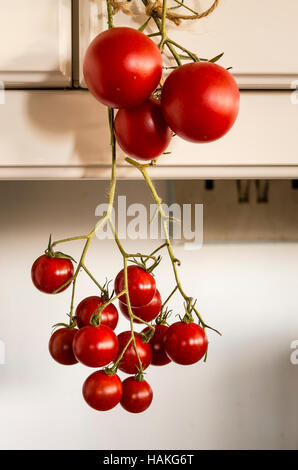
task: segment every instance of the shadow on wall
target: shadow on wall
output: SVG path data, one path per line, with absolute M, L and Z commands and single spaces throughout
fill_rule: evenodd
M 109 132 L 107 114 L 107 108 L 95 100 L 88 91 L 78 90 L 79 91 L 70 90 L 56 91 L 36 91 L 28 93 L 26 108 L 28 119 L 34 126 L 48 136 L 51 134 L 55 136 L 55 139 L 64 138 L 67 134 L 71 134 L 72 143 L 72 147 L 69 151 L 69 160 L 76 161 L 77 165 L 110 165 Z M 44 163 L 50 165 L 57 165 L 54 155 L 53 160 Z

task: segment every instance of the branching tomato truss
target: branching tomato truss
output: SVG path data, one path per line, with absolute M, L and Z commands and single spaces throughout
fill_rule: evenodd
M 195 297 L 186 292 L 180 281 L 178 273 L 180 260 L 175 256 L 168 231 L 168 218 L 163 209 L 162 202 L 149 175 L 149 170 L 154 168 L 158 163 L 157 157 L 144 163 L 129 156 L 125 161 L 140 172 L 157 207 L 158 216 L 161 220 L 165 242 L 150 253 L 129 253 L 120 241 L 112 217 L 117 179 L 115 123 L 114 107 L 108 107 L 108 118 L 110 133 L 111 159 L 111 179 L 108 194 L 108 205 L 105 215 L 89 233 L 49 242 L 45 255 L 34 262 L 32 270 L 32 279 L 37 288 L 45 292 L 58 293 L 70 286 L 72 287 L 68 323 L 57 324 L 63 328 L 55 331 L 50 341 L 50 353 L 60 363 L 73 364 L 79 361 L 94 368 L 94 357 L 90 351 L 96 350 L 101 357 L 108 357 L 107 362 L 99 362 L 101 367 L 106 364 L 107 368 L 93 373 L 86 381 L 83 388 L 83 395 L 88 404 L 99 411 L 113 408 L 121 399 L 122 406 L 129 411 L 136 412 L 144 411 L 150 404 L 152 399 L 152 392 L 149 385 L 144 380 L 143 371 L 150 363 L 162 365 L 172 361 L 182 364 L 191 364 L 207 356 L 207 342 L 206 329 L 220 332 L 205 322 L 198 309 Z M 222 57 L 222 53 L 208 61 L 170 38 L 167 33 L 167 22 L 171 21 L 178 25 L 184 20 L 192 20 L 209 15 L 216 7 L 219 1 L 214 2 L 206 12 L 197 13 L 182 1 L 175 0 L 171 7 L 167 8 L 167 0 L 153 2 L 146 0 L 137 0 L 143 2 L 148 18 L 138 31 L 147 42 L 148 38 L 159 38 L 158 48 L 161 53 L 167 48 L 176 64 L 168 68 L 177 72 L 182 70 L 186 63 L 200 64 L 204 63 L 213 64 Z M 88 268 L 86 260 L 89 247 L 98 230 L 106 224 L 110 226 L 118 249 L 122 255 L 123 265 L 115 281 L 115 292 L 109 296 L 107 283 L 102 285 Z M 141 314 L 143 305 L 149 305 L 156 288 L 152 272 L 160 263 L 163 252 L 167 253 L 173 273 L 173 287 L 165 301 L 158 309 L 159 314 L 154 324 Z M 95 310 L 89 312 L 87 324 L 75 334 L 68 334 L 64 331 L 76 329 L 76 319 L 74 311 L 75 293 L 79 275 L 83 269 L 99 291 L 100 296 Z M 121 301 L 130 321 L 130 331 L 121 333 L 117 338 L 112 329 L 104 325 L 104 310 L 117 299 Z M 74 270 L 67 270 L 44 267 L 44 261 L 73 264 L 71 257 L 55 250 L 59 245 L 80 240 L 84 242 L 81 256 Z M 168 336 L 168 351 L 165 345 L 165 337 L 172 327 L 167 328 L 168 302 L 176 293 L 180 294 L 185 313 L 181 315 L 181 321 L 174 323 L 175 327 Z M 130 2 L 107 0 L 108 28 L 114 31 L 113 15 L 121 9 L 125 14 L 130 14 Z M 187 350 L 179 357 L 176 346 L 181 339 L 198 345 L 196 351 Z M 131 393 L 146 389 L 146 403 L 131 401 Z M 97 393 L 100 387 L 109 387 L 115 391 L 106 395 L 104 400 L 99 403 Z M 136 375 L 122 384 L 117 375 L 118 369 Z M 231 127 L 237 116 L 229 116 L 229 123 L 218 130 L 217 139 Z M 154 88 L 150 94 L 160 97 L 165 82 L 160 76 L 157 92 Z M 46 282 L 51 276 L 59 286 L 51 290 L 43 288 Z M 144 323 L 143 333 L 135 333 L 134 322 Z M 146 301 L 137 303 L 134 296 L 143 295 L 145 291 L 149 294 Z M 156 32 L 144 35 L 150 22 L 156 25 Z M 216 65 L 215 73 L 224 73 L 231 75 L 224 69 Z M 142 294 L 133 291 L 140 284 Z M 88 74 L 92 72 L 93 62 L 88 68 Z M 62 349 L 67 352 L 65 358 L 61 354 Z M 153 51 L 157 61 L 159 53 Z M 101 101 L 106 103 L 110 100 L 105 98 Z M 176 132 L 174 124 L 169 127 Z M 154 339 L 155 329 L 159 331 Z M 60 341 L 58 332 L 62 331 Z M 204 135 L 209 131 L 204 128 Z M 64 271 L 64 279 L 60 274 Z M 93 94 L 100 93 L 97 89 Z M 213 134 L 210 140 L 214 140 Z

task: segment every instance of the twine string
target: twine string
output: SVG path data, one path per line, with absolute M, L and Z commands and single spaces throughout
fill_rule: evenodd
M 207 17 L 216 9 L 219 3 L 219 0 L 214 0 L 211 6 L 206 10 L 200 13 L 189 15 L 176 12 L 170 9 L 167 9 L 166 18 L 170 21 L 174 23 L 178 26 L 181 24 L 182 20 L 195 20 Z M 149 0 L 145 10 L 147 17 L 155 17 L 162 18 L 162 0 Z M 110 0 L 113 10 L 113 15 L 120 11 L 128 15 L 132 15 L 131 8 L 131 1 L 121 0 Z

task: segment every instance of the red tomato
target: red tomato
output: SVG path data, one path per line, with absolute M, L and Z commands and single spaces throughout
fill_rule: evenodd
M 98 296 L 91 296 L 84 299 L 78 304 L 75 314 L 77 326 L 81 328 L 85 326 L 90 325 L 90 320 L 93 313 L 98 309 L 99 305 L 104 305 L 105 302 Z M 110 304 L 100 312 L 102 317 L 101 321 L 101 325 L 107 326 L 113 330 L 116 328 L 118 321 L 118 312 L 116 308 L 113 304 Z
M 71 260 L 62 258 L 58 258 L 50 257 L 45 254 L 37 258 L 33 264 L 31 271 L 31 275 L 33 283 L 37 289 L 45 293 L 52 293 L 70 279 L 71 279 L 74 274 L 74 270 L 73 265 Z M 69 284 L 62 288 L 59 292 L 63 291 L 71 284 Z
M 207 337 L 203 329 L 199 325 L 194 323 L 176 322 L 169 327 L 165 339 L 165 349 L 167 356 L 174 362 L 183 365 L 189 365 L 197 362 L 206 354 L 208 343 Z
M 113 408 L 120 402 L 122 395 L 123 388 L 122 383 L 118 375 L 107 375 L 104 370 L 100 370 L 93 373 L 86 379 L 83 385 L 83 396 L 88 405 L 96 410 L 101 411 L 105 411 L 109 410 Z
M 171 362 L 171 359 L 167 355 L 165 351 L 165 340 L 167 331 L 169 327 L 166 325 L 155 325 L 155 329 L 154 336 L 150 339 L 150 344 L 152 348 L 153 355 L 151 364 L 153 365 L 160 366 L 165 365 Z M 149 326 L 143 330 L 144 333 L 149 331 Z
M 153 393 L 151 388 L 149 384 L 144 380 L 138 380 L 133 377 L 128 377 L 122 382 L 123 388 L 123 393 L 122 398 L 120 403 L 125 410 L 132 413 L 139 413 L 145 411 L 150 405 L 152 401 L 153 397 Z
M 146 305 L 142 307 L 132 307 L 132 311 L 135 316 L 137 316 L 147 322 L 151 322 L 159 314 L 161 309 L 162 303 L 161 297 L 159 291 L 156 289 L 155 293 L 152 300 Z M 119 307 L 124 316 L 128 319 L 130 319 L 129 313 L 127 305 L 119 301 Z M 132 320 L 136 323 L 142 323 L 138 320 Z
M 76 335 L 73 342 L 73 351 L 78 361 L 89 367 L 101 367 L 107 365 L 115 359 L 118 351 L 118 340 L 113 330 L 108 327 L 100 325 L 100 327 L 86 326 L 80 329 Z
M 49 351 L 53 359 L 57 362 L 63 365 L 72 365 L 78 362 L 73 352 L 72 346 L 73 340 L 78 330 L 74 328 L 74 329 L 64 327 L 57 330 L 53 333 L 49 341 Z
M 136 307 L 140 307 L 148 304 L 152 300 L 156 290 L 156 286 L 155 281 L 153 276 L 140 267 L 136 265 L 131 265 L 127 267 L 128 285 L 128 289 L 130 300 L 131 306 Z M 125 289 L 124 274 L 124 268 L 118 274 L 115 279 L 114 288 L 116 295 L 117 295 Z M 122 302 L 126 304 L 126 295 L 123 295 L 118 299 Z
M 232 75 L 225 69 L 217 64 L 206 62 L 200 62 L 183 65 L 174 70 L 168 77 L 164 84 L 161 97 L 162 109 L 166 120 L 171 129 L 178 135 L 184 139 L 194 142 L 210 142 L 218 139 L 228 132 L 234 123 L 238 114 L 239 106 L 239 92 L 238 87 Z
M 154 42 L 144 34 L 133 28 L 123 27 L 115 27 L 101 33 L 95 37 L 87 49 L 84 61 L 83 68 L 84 76 L 88 87 L 92 94 L 101 102 L 109 107 L 118 108 L 135 106 L 142 103 L 155 90 L 159 83 L 162 73 L 162 59 L 160 51 Z
M 127 108 L 119 110 L 115 119 L 115 133 L 116 139 L 119 145 L 126 154 L 137 159 L 144 160 L 151 160 L 156 158 L 164 152 L 169 144 L 172 137 L 172 132 L 165 121 L 161 109 L 160 103 L 151 97 L 138 106 L 131 108 Z
M 119 369 L 124 372 L 131 374 L 137 373 L 139 369 L 139 364 L 137 356 L 134 347 L 132 341 L 124 353 L 119 365 Z M 144 370 L 149 366 L 152 360 L 152 349 L 149 343 L 142 342 L 141 334 L 135 333 L 136 344 L 139 356 L 143 366 Z M 118 334 L 119 351 L 119 355 L 127 344 L 130 339 L 131 335 L 131 331 L 126 331 Z

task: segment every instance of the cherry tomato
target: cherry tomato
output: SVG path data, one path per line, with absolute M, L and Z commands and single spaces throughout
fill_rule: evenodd
M 162 303 L 161 297 L 159 291 L 156 289 L 155 293 L 151 301 L 146 305 L 142 307 L 132 307 L 132 311 L 134 315 L 138 317 L 147 322 L 151 322 L 159 314 L 161 309 Z M 129 313 L 127 305 L 119 301 L 119 307 L 121 311 L 126 318 L 130 319 Z M 133 321 L 136 323 L 142 323 L 138 320 L 134 319 Z
M 106 326 L 99 325 L 98 327 L 86 326 L 80 329 L 76 335 L 73 342 L 73 351 L 78 361 L 89 367 L 101 367 L 107 365 L 115 359 L 118 351 L 118 340 L 113 330 Z
M 156 366 L 160 366 L 165 365 L 171 362 L 171 359 L 167 355 L 165 351 L 165 340 L 167 331 L 169 327 L 166 325 L 159 324 L 161 325 L 155 325 L 155 329 L 154 336 L 150 339 L 150 344 L 152 348 L 153 355 L 151 364 Z M 149 331 L 149 326 L 142 331 L 145 333 Z
M 122 395 L 123 388 L 122 383 L 118 375 L 107 375 L 104 370 L 100 370 L 93 373 L 86 379 L 83 385 L 83 396 L 88 405 L 96 410 L 101 411 L 105 411 L 109 410 L 113 408 L 120 402 Z
M 33 283 L 37 289 L 45 293 L 52 293 L 56 290 L 66 282 L 71 279 L 74 274 L 74 270 L 73 265 L 71 260 L 62 258 L 58 258 L 50 257 L 45 254 L 37 258 L 33 264 L 31 271 L 31 275 Z M 64 291 L 70 284 L 68 284 L 59 291 L 60 292 Z
M 78 362 L 73 352 L 72 346 L 73 340 L 78 330 L 74 328 L 74 329 L 64 327 L 57 330 L 53 333 L 49 341 L 49 351 L 53 359 L 57 362 L 63 365 L 72 365 Z
M 98 309 L 99 305 L 104 305 L 105 302 L 98 296 L 91 296 L 84 299 L 78 304 L 75 314 L 77 326 L 81 328 L 85 326 L 90 325 L 90 320 L 93 313 Z M 107 306 L 101 312 L 101 325 L 107 326 L 113 330 L 116 328 L 118 321 L 118 312 L 116 308 L 112 303 Z
M 133 28 L 123 27 L 115 27 L 101 33 L 95 37 L 87 49 L 84 61 L 83 68 L 84 76 L 88 87 L 92 94 L 101 102 L 109 107 L 118 108 L 135 106 L 142 103 L 157 87 L 161 77 L 162 71 L 162 59 L 160 51 L 154 42 L 144 34 Z
M 167 78 L 163 87 L 161 99 L 162 107 L 165 118 L 170 128 L 182 138 L 194 142 L 210 142 L 218 139 L 228 132 L 234 123 L 238 114 L 239 106 L 239 92 L 238 87 L 232 75 L 225 69 L 217 64 L 206 62 L 197 62 L 199 63 L 186 64 L 179 67 L 172 72 Z
M 164 152 L 169 144 L 172 137 L 172 132 L 165 121 L 162 112 L 160 104 L 157 100 L 150 98 L 145 101 L 141 104 L 135 107 L 122 109 L 118 111 L 115 120 L 115 133 L 116 139 L 119 145 L 126 154 L 134 158 L 142 160 L 151 160 L 156 158 Z
M 149 384 L 144 380 L 138 380 L 134 377 L 128 377 L 122 382 L 123 388 L 123 394 L 120 402 L 123 408 L 127 411 L 133 413 L 139 413 L 145 411 L 150 405 L 152 401 L 153 397 L 153 393 L 151 388 Z
M 155 281 L 153 276 L 140 267 L 136 265 L 130 265 L 127 269 L 128 285 L 128 289 L 130 300 L 131 306 L 136 307 L 140 307 L 148 304 L 152 300 L 156 290 L 156 286 Z M 114 285 L 114 290 L 117 295 L 125 289 L 124 274 L 124 269 L 122 269 L 116 277 Z M 126 304 L 126 294 L 119 297 L 120 301 Z
M 165 349 L 167 356 L 174 362 L 183 365 L 189 365 L 197 362 L 206 354 L 208 343 L 207 337 L 203 329 L 199 325 L 194 323 L 176 322 L 169 327 L 166 333 L 165 342 Z
M 132 341 L 131 341 L 122 358 L 119 365 L 119 369 L 124 372 L 131 374 L 137 373 L 139 369 L 139 364 L 137 356 Z M 137 350 L 144 370 L 149 366 L 152 360 L 152 349 L 149 343 L 142 342 L 141 334 L 135 333 L 135 338 Z M 131 331 L 125 331 L 118 335 L 119 351 L 119 355 L 127 344 L 131 337 Z

